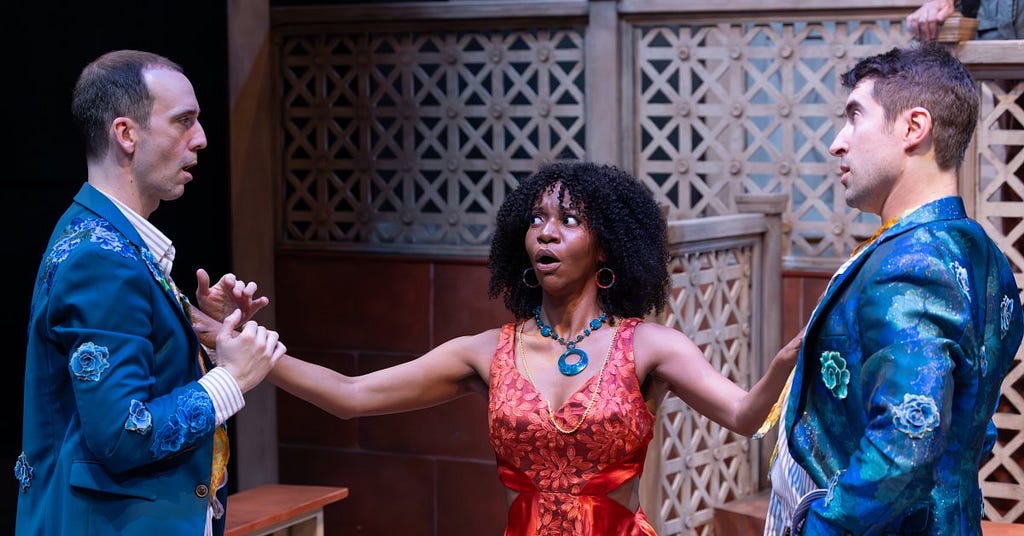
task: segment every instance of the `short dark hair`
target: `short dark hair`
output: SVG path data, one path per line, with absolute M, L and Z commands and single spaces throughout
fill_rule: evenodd
M 944 46 L 935 42 L 927 42 L 916 47 L 894 48 L 888 52 L 864 59 L 841 76 L 842 86 L 852 89 L 863 80 L 874 79 L 873 98 L 881 104 L 887 121 L 891 124 L 899 114 L 915 106 L 925 107 L 933 117 L 933 139 L 938 167 L 943 170 L 954 169 L 961 164 L 978 120 L 980 95 L 972 77 L 962 63 L 950 54 Z
M 183 72 L 179 65 L 165 57 L 149 52 L 134 50 L 117 50 L 102 55 L 84 68 L 75 85 L 72 96 L 72 115 L 84 143 L 87 158 L 101 156 L 108 148 L 108 128 L 115 117 L 128 117 L 147 127 L 154 100 L 142 76 L 145 70 L 159 68 Z
M 505 306 L 519 319 L 530 318 L 533 309 L 541 303 L 541 288 L 528 288 L 522 281 L 523 271 L 532 266 L 524 245 L 531 214 L 538 199 L 559 184 L 559 201 L 570 203 L 579 210 L 584 223 L 606 256 L 604 266 L 614 270 L 615 282 L 610 289 L 598 291 L 604 313 L 617 317 L 641 317 L 660 310 L 666 303 L 669 288 L 667 230 L 662 211 L 647 188 L 633 176 L 613 166 L 582 162 L 559 161 L 545 165 L 522 181 L 520 185 L 507 195 L 497 214 L 496 227 L 490 247 L 489 266 L 491 273 L 488 293 L 492 299 L 503 295 Z

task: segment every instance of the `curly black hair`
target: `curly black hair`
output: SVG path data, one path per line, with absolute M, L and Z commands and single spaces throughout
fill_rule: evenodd
M 584 223 L 606 256 L 604 266 L 615 271 L 615 283 L 608 289 L 599 289 L 599 297 L 604 312 L 613 317 L 641 317 L 661 310 L 667 301 L 669 287 L 667 229 L 662 211 L 647 188 L 630 174 L 613 166 L 584 162 L 559 161 L 545 165 L 522 181 L 518 187 L 507 195 L 498 212 L 488 262 L 491 275 L 488 290 L 489 298 L 503 297 L 506 308 L 518 319 L 532 318 L 532 310 L 541 304 L 541 288 L 528 288 L 522 281 L 523 271 L 532 266 L 525 247 L 525 237 L 536 202 L 559 184 L 559 199 L 563 204 L 568 201 L 581 215 Z

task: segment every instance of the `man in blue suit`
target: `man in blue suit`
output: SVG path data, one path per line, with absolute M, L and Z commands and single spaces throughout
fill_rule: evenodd
M 206 140 L 193 87 L 178 65 L 163 57 L 142 51 L 124 50 L 105 54 L 84 68 L 73 91 L 72 112 L 85 140 L 88 178 L 56 225 L 39 268 L 31 305 L 25 383 L 23 449 L 14 468 L 19 488 L 16 531 L 19 536 L 67 535 L 222 535 L 228 450 L 224 421 L 244 406 L 243 394 L 258 384 L 284 351 L 276 333 L 244 319 L 266 304 L 266 299 L 252 300 L 254 289 L 227 275 L 213 287 L 202 285 L 214 297 L 205 303 L 239 303 L 243 310 L 233 310 L 207 352 L 193 329 L 189 306 L 169 275 L 175 251 L 169 239 L 147 220 L 160 202 L 180 198 Z M 225 311 L 209 311 L 220 318 Z
M 846 102 L 846 122 L 829 149 L 839 159 L 846 201 L 852 207 L 882 216 L 883 228 L 839 269 L 810 318 L 784 410 L 778 451 L 770 472 L 773 488 L 765 534 L 844 535 L 912 534 L 978 536 L 984 507 L 977 475 L 997 439 L 992 421 L 1004 378 L 1020 346 L 1024 325 L 1018 288 L 1006 257 L 978 223 L 968 217 L 957 191 L 957 173 L 977 121 L 980 95 L 968 71 L 940 45 L 926 44 L 916 48 L 897 49 L 863 60 L 842 76 L 843 85 L 852 90 Z

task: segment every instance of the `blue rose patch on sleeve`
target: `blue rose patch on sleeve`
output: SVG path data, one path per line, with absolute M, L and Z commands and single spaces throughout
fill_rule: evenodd
M 73 353 L 69 364 L 69 368 L 74 377 L 80 381 L 98 381 L 103 373 L 110 365 L 108 360 L 109 352 L 106 347 L 96 345 L 91 342 L 86 342 L 79 346 L 77 350 Z
M 152 426 L 152 417 L 149 411 L 143 403 L 132 398 L 130 405 L 128 418 L 125 424 L 125 429 L 134 432 L 141 434 L 145 434 L 151 430 Z
M 194 390 L 177 398 L 175 410 L 155 434 L 151 452 L 160 459 L 169 453 L 176 452 L 181 449 L 183 445 L 191 443 L 198 437 L 213 430 L 216 424 L 216 420 L 212 401 L 207 393 L 201 390 Z
M 15 476 L 19 483 L 19 489 L 23 494 L 30 487 L 34 474 L 34 470 L 29 463 L 25 452 L 21 452 L 17 459 L 14 469 Z
M 903 402 L 893 407 L 893 420 L 895 428 L 913 438 L 918 439 L 922 438 L 934 429 L 938 427 L 940 420 L 939 410 L 935 402 L 931 397 L 911 394 L 904 394 Z

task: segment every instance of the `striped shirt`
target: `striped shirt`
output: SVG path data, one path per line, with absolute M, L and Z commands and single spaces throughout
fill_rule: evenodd
M 817 487 L 808 474 L 796 462 L 789 453 L 784 426 L 780 426 L 776 455 L 769 471 L 769 478 L 771 482 L 771 492 L 765 526 L 764 536 L 781 536 L 790 523 L 794 510 L 802 497 Z

